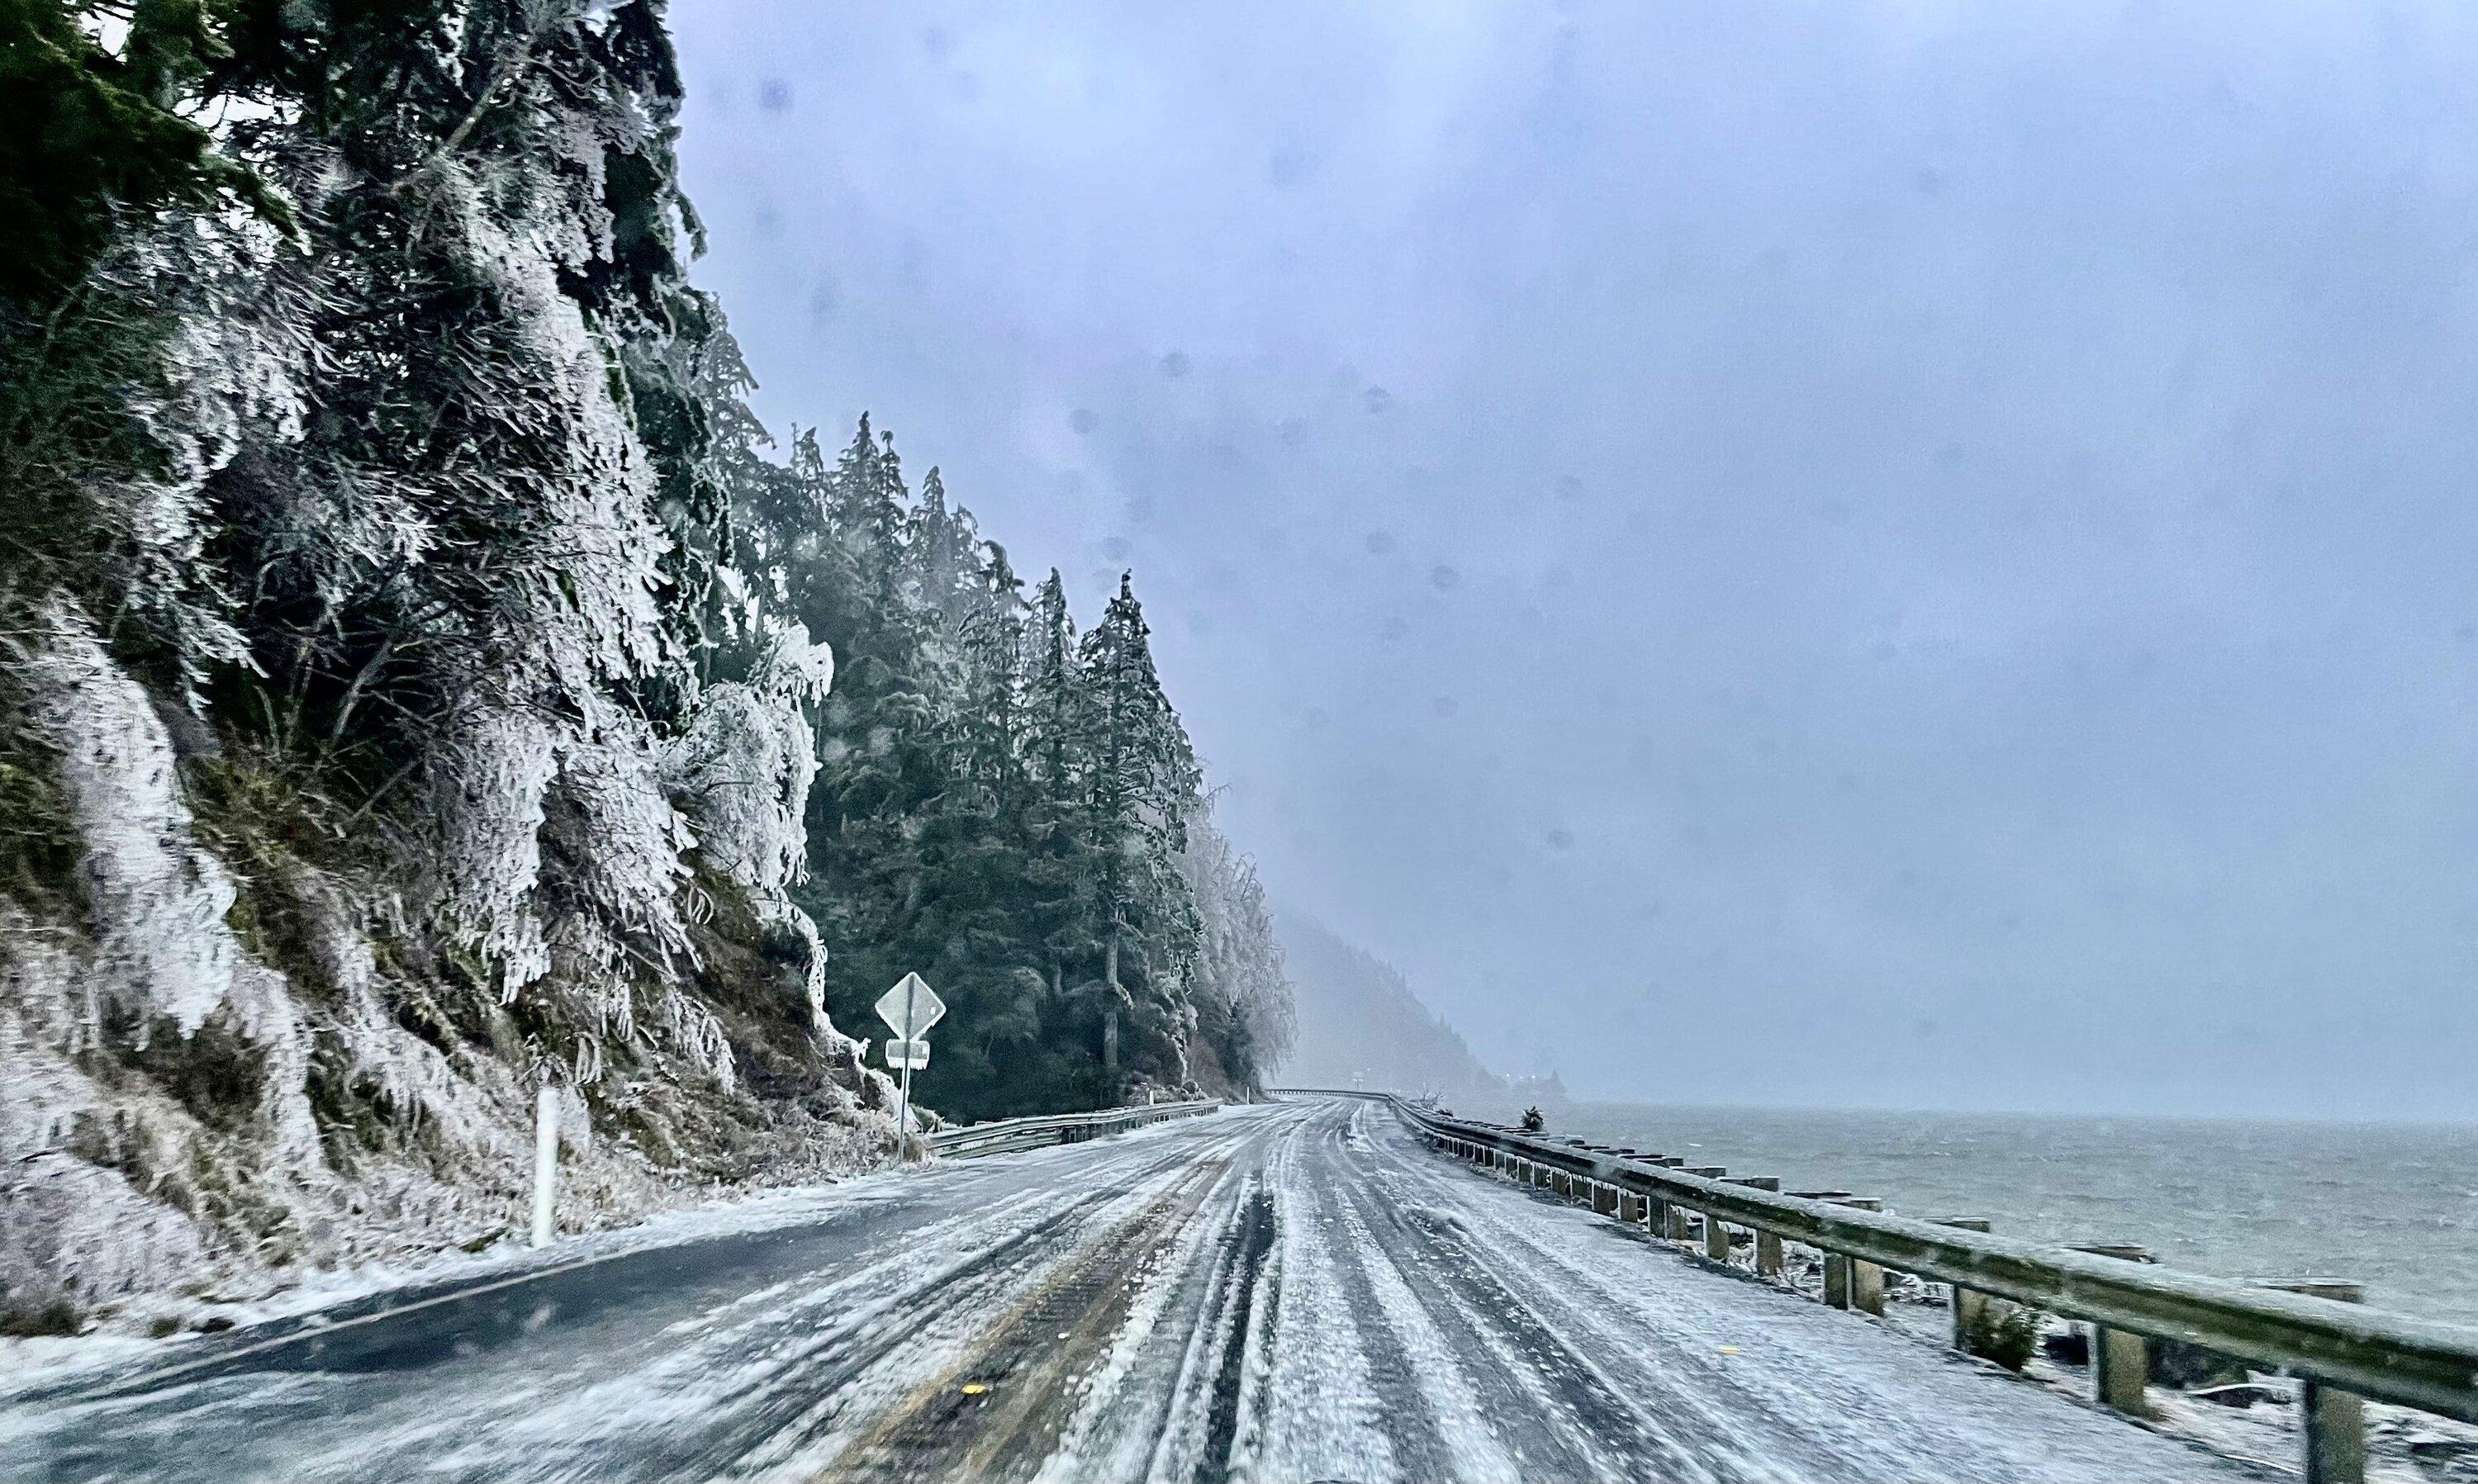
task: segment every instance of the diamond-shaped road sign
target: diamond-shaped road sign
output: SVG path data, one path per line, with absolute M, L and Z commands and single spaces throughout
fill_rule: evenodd
M 910 1069 L 926 1069 L 929 1058 L 929 1044 L 924 1040 L 898 1040 L 891 1039 L 884 1043 L 883 1051 L 885 1063 L 889 1068 Z
M 941 999 L 917 973 L 908 973 L 877 1001 L 874 1008 L 898 1040 L 918 1040 L 944 1015 L 946 1007 Z

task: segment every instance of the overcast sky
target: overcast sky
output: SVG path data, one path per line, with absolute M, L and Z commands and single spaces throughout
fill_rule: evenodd
M 877 415 L 916 474 L 933 463 L 1024 570 L 1062 566 L 1089 621 L 1120 566 L 1133 566 L 1168 684 L 1226 795 L 1223 817 L 1278 895 L 1387 958 L 1502 1070 L 1558 1069 L 1580 1095 L 1794 1104 L 2478 1118 L 2478 10 L 2459 3 L 1526 3 L 1267 0 L 1246 6 L 695 0 L 672 7 L 687 76 L 686 181 L 713 237 L 698 278 L 723 295 L 775 428 Z

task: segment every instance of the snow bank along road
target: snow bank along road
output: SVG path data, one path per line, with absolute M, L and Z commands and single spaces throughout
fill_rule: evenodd
M 851 1183 L 799 1225 L 705 1238 L 465 1290 L 409 1312 L 363 1304 L 278 1343 L 243 1330 L 165 1349 L 162 1361 L 0 1399 L 0 1478 L 1405 1480 L 2211 1480 L 2259 1477 L 2238 1465 L 1668 1248 L 1421 1148 L 1382 1106 L 1334 1099 L 1232 1109 L 1111 1140 Z

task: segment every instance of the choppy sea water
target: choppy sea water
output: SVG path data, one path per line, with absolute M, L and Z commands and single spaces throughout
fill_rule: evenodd
M 1780 1175 L 1785 1189 L 1842 1189 L 1882 1197 L 1889 1211 L 1921 1218 L 1987 1217 L 2000 1232 L 2058 1243 L 2137 1243 L 2171 1266 L 2240 1279 L 2306 1275 L 2350 1278 L 2365 1284 L 2367 1303 L 2440 1320 L 2478 1325 L 2478 1126 L 1746 1109 L 1578 1103 L 1551 1113 L 1551 1133 L 1674 1154 L 1747 1175 Z M 1509 1109 L 1470 1107 L 1476 1117 L 1511 1118 Z

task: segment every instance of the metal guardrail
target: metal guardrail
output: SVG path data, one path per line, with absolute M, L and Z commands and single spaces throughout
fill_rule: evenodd
M 1196 1100 L 1059 1115 L 1024 1117 L 939 1130 L 925 1136 L 929 1150 L 948 1159 L 971 1158 L 1094 1139 L 1169 1119 L 1211 1112 L 1223 1106 L 1219 1100 Z
M 2363 1431 L 2355 1413 L 2360 1396 L 2478 1423 L 2478 1330 L 2301 1293 L 2288 1292 L 1863 1209 L 1829 1196 L 1782 1194 L 1679 1168 L 1684 1162 L 1600 1148 L 1430 1112 L 1397 1095 L 1349 1090 L 1277 1089 L 1272 1092 L 1360 1097 L 1382 1101 L 1436 1146 L 1672 1237 L 1686 1233 L 1670 1212 L 1701 1213 L 1710 1252 L 1727 1253 L 1710 1234 L 1738 1225 L 1763 1238 L 1797 1243 L 1841 1259 L 1952 1284 L 1958 1294 L 1989 1295 L 2094 1324 L 2093 1361 L 2098 1369 L 2113 1335 L 2182 1341 L 2307 1382 L 2309 1480 L 2339 1480 L 2363 1476 Z M 2136 1348 L 2131 1376 L 2100 1380 L 2101 1400 L 2126 1411 L 2141 1412 L 2142 1354 Z

